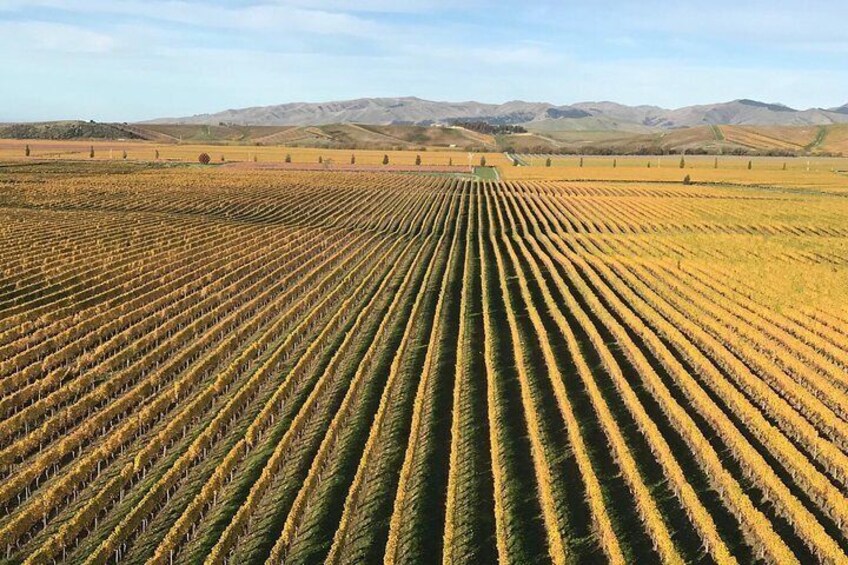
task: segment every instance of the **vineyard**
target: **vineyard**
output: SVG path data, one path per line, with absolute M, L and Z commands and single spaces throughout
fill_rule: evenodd
M 500 154 L 505 181 L 472 180 L 448 175 L 143 166 L 126 163 L 17 163 L 0 171 L 0 562 L 15 563 L 552 563 L 848 563 L 848 205 L 842 176 L 774 170 L 766 178 L 797 175 L 789 187 L 681 184 L 682 171 L 670 164 L 675 182 L 558 179 L 561 167 L 510 167 Z M 816 174 L 832 176 L 828 190 L 810 190 Z M 758 174 L 738 166 L 734 178 Z

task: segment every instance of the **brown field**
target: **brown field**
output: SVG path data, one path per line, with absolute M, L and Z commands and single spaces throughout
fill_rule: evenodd
M 651 156 L 582 157 L 583 164 L 580 168 L 580 156 L 520 155 L 519 157 L 527 166 L 512 167 L 499 166 L 502 177 L 511 179 L 538 180 L 601 181 L 668 182 L 679 183 L 688 175 L 693 183 L 723 183 L 754 186 L 758 185 L 789 188 L 848 192 L 848 159 L 842 158 L 808 157 L 788 158 L 778 157 L 755 157 L 672 155 L 659 157 Z M 551 167 L 545 166 L 547 158 L 551 158 Z M 684 169 L 679 167 L 682 158 Z
M 70 159 L 90 160 L 90 148 L 94 148 L 95 154 L 94 161 L 122 161 L 125 150 L 129 161 L 156 161 L 157 150 L 160 162 L 196 162 L 201 153 L 208 153 L 213 163 L 228 162 L 284 163 L 286 155 L 290 155 L 293 163 L 304 164 L 318 163 L 319 156 L 325 163 L 350 164 L 351 156 L 355 156 L 357 165 L 381 165 L 384 156 L 389 155 L 390 165 L 414 166 L 417 156 L 421 157 L 422 165 L 445 166 L 452 162 L 454 166 L 469 166 L 469 151 L 433 148 L 422 151 L 343 150 L 302 147 L 190 144 L 161 144 L 139 141 L 71 141 L 33 140 L 0 140 L 0 160 L 12 160 L 25 159 L 25 147 L 30 146 L 30 160 L 43 159 L 65 160 Z M 485 157 L 490 166 L 506 166 L 510 161 L 501 153 L 473 153 L 471 164 L 479 166 L 481 157 Z
M 557 146 L 573 152 L 633 154 L 646 152 L 701 153 L 706 152 L 712 155 L 728 155 L 753 152 L 763 154 L 770 152 L 789 152 L 801 155 L 827 153 L 845 153 L 845 148 L 840 144 L 846 128 L 841 125 L 817 126 L 699 126 L 658 132 L 637 134 L 622 132 L 549 132 L 544 137 L 532 136 L 523 142 L 515 140 L 515 135 L 508 139 L 518 153 L 544 152 L 545 147 L 555 150 Z M 828 144 L 831 139 L 836 142 Z
M 699 127 L 687 128 L 664 133 L 659 135 L 659 143 L 662 147 L 666 147 L 686 150 L 691 148 L 702 147 L 714 150 L 722 145 L 721 140 L 717 138 L 716 128 L 704 126 Z
M 813 144 L 820 131 L 820 127 L 758 126 L 721 126 L 720 128 L 727 142 L 757 150 L 770 149 L 783 149 L 793 151 L 800 151 Z
M 848 124 L 842 124 L 844 125 L 831 126 L 821 146 L 822 150 L 834 153 L 840 153 L 848 155 Z
M 163 136 L 163 140 L 174 142 L 195 142 L 214 141 L 226 143 L 249 142 L 254 141 L 259 142 L 263 139 L 282 134 L 294 129 L 292 126 L 201 126 L 170 124 L 140 124 L 131 126 L 135 130 L 141 135 L 152 133 Z

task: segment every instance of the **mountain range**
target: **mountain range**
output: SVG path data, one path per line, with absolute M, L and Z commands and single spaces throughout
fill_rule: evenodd
M 540 102 L 511 101 L 501 104 L 489 104 L 477 102 L 445 102 L 425 100 L 415 97 L 394 98 L 364 98 L 352 100 L 317 103 L 294 103 L 226 110 L 221 112 L 174 118 L 162 118 L 144 122 L 151 124 L 188 124 L 262 126 L 315 126 L 331 124 L 410 125 L 448 124 L 465 121 L 482 121 L 495 125 L 521 125 L 532 131 L 619 131 L 646 132 L 707 125 L 804 126 L 848 123 L 848 104 L 828 109 L 818 108 L 799 110 L 782 104 L 743 99 L 728 102 L 669 109 L 649 105 L 629 106 L 611 102 L 584 102 L 568 105 L 557 105 Z

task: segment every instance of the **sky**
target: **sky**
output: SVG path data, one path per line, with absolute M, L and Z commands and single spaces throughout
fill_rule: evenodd
M 466 0 L 352 0 L 0 0 L 0 122 L 69 119 L 132 121 L 300 101 L 313 102 L 383 96 L 416 96 L 432 100 L 502 102 L 516 99 L 560 104 L 606 100 L 632 105 L 649 104 L 670 108 L 744 98 L 784 103 L 797 108 L 842 106 L 848 99 L 848 4 L 842 0 L 775 0 L 690 2 L 602 0 L 509 2 Z

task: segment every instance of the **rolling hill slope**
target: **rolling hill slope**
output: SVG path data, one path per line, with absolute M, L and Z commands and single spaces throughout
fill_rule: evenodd
M 63 140 L 89 140 L 142 141 L 159 144 L 274 146 L 337 149 L 407 150 L 421 151 L 430 148 L 448 148 L 460 151 L 538 154 L 556 153 L 613 154 L 676 154 L 680 153 L 758 155 L 836 155 L 848 153 L 848 124 L 790 126 L 782 125 L 759 126 L 749 125 L 706 125 L 669 129 L 643 127 L 638 131 L 604 129 L 570 130 L 549 130 L 549 120 L 527 125 L 527 133 L 485 134 L 458 126 L 428 126 L 405 124 L 375 125 L 347 123 L 312 126 L 267 126 L 180 124 L 105 124 L 89 122 L 57 122 L 0 126 L 0 138 Z
M 585 102 L 568 105 L 558 105 L 542 102 L 511 101 L 501 104 L 489 104 L 477 102 L 442 102 L 425 100 L 415 97 L 369 98 L 321 103 L 295 103 L 227 110 L 221 112 L 153 120 L 149 123 L 269 125 L 323 125 L 345 123 L 430 125 L 436 123 L 448 124 L 456 121 L 479 120 L 494 124 L 517 124 L 549 131 L 566 130 L 605 130 L 640 131 L 709 125 L 782 125 L 786 126 L 823 125 L 848 122 L 848 105 L 836 108 L 797 110 L 784 105 L 743 99 L 728 102 L 669 109 L 653 106 L 628 106 L 611 102 Z

